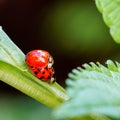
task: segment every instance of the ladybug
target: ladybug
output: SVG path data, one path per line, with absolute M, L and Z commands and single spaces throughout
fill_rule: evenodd
M 25 60 L 28 66 L 32 68 L 32 67 L 36 67 L 41 68 L 46 67 L 51 68 L 54 63 L 54 61 L 52 57 L 49 52 L 48 52 L 44 50 L 33 50 L 29 52 L 28 52 L 26 56 L 26 59 Z
M 55 71 L 54 73 L 54 69 L 53 66 L 54 62 L 53 58 L 50 53 L 44 50 L 33 50 L 29 52 L 28 52 L 26 56 L 25 61 L 29 68 L 29 69 L 33 75 L 34 75 L 38 78 L 44 81 L 48 81 L 48 82 L 56 80 L 54 78 L 54 76 L 53 78 Z
M 47 81 L 52 80 L 53 82 L 54 79 L 53 74 L 54 76 L 55 71 L 54 73 L 54 68 L 53 67 L 51 68 L 37 68 L 31 69 L 32 74 L 36 76 L 38 78 L 44 81 Z

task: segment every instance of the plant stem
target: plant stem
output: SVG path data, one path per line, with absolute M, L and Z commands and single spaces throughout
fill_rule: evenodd
M 41 81 L 28 72 L 27 71 L 23 71 L 14 66 L 11 65 L 2 61 L 0 61 L 0 79 L 4 82 L 19 90 L 24 93 L 33 98 L 46 105 L 49 107 L 54 108 L 60 105 L 63 101 L 68 100 L 68 96 L 66 95 L 65 91 L 61 86 L 56 83 L 51 84 L 44 82 Z

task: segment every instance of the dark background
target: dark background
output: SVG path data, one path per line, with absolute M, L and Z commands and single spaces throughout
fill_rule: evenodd
M 72 71 L 72 69 L 82 65 L 82 64 L 91 62 L 91 61 L 95 62 L 100 61 L 103 65 L 107 59 L 110 59 L 119 61 L 119 54 L 120 46 L 114 42 L 109 33 L 109 30 L 103 21 L 102 16 L 97 9 L 95 5 L 94 1 L 90 0 L 83 1 L 83 0 L 79 1 L 75 0 L 74 1 L 70 0 L 63 0 L 65 1 L 59 0 L 4 0 L 0 0 L 0 24 L 4 30 L 14 42 L 25 54 L 29 51 L 35 49 L 41 49 L 48 50 L 52 55 L 54 59 L 55 63 L 54 67 L 55 67 L 57 81 L 63 86 L 65 86 L 65 80 L 67 77 L 68 73 Z M 7 85 L 2 82 L 0 82 L 1 97 L 7 98 L 7 96 L 14 98 L 22 96 L 24 100 L 22 101 L 26 100 L 24 95 L 13 88 Z M 20 104 L 25 104 L 24 102 Z M 8 120 L 4 118 L 3 120 Z M 9 100 L 12 101 L 12 99 Z

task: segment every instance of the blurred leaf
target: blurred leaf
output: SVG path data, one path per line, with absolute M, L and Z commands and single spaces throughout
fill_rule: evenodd
M 63 118 L 71 118 L 74 120 L 74 118 L 78 118 L 82 120 L 83 115 L 84 116 L 88 116 L 94 118 L 94 120 L 110 120 L 104 116 L 109 116 L 110 118 L 119 119 L 120 119 L 120 73 L 120 65 L 118 62 L 114 63 L 110 60 L 108 60 L 107 63 L 108 68 L 104 66 L 99 63 L 97 63 L 97 65 L 92 62 L 89 64 L 85 64 L 83 65 L 84 69 L 82 68 L 78 68 L 73 70 L 72 73 L 69 74 L 69 80 L 68 78 L 66 82 L 67 84 L 67 89 L 68 93 L 71 98 L 71 99 L 66 102 L 60 107 L 55 111 L 55 116 L 62 119 Z M 97 115 L 97 118 L 93 117 Z
M 94 4 L 91 2 L 86 3 L 88 2 L 83 3 L 79 1 L 69 1 L 63 2 L 59 2 L 59 4 L 56 3 L 49 11 L 48 15 L 46 17 L 45 22 L 44 20 L 42 31 L 45 39 L 47 37 L 46 45 L 50 45 L 48 46 L 56 49 L 63 54 L 71 54 L 69 55 L 74 54 L 80 55 L 80 53 L 82 53 L 86 52 L 90 54 L 91 53 L 98 53 L 98 51 L 103 52 L 104 53 L 108 51 L 110 52 L 110 50 L 114 45 L 112 41 L 109 40 L 111 40 L 107 27 L 105 26 L 99 13 L 96 9 Z M 62 52 L 63 50 L 64 52 L 64 53 Z M 102 45 L 102 50 L 101 48 Z
M 51 112 L 52 114 L 52 109 L 49 108 L 43 105 L 27 96 L 22 95 L 22 96 L 6 94 L 2 94 L 2 96 L 0 93 L 0 119 L 3 120 L 56 120 L 52 117 Z
M 114 40 L 118 43 L 120 43 L 120 1 L 118 0 L 96 0 L 96 4 L 99 10 L 102 14 L 105 22 L 110 28 L 110 32 Z

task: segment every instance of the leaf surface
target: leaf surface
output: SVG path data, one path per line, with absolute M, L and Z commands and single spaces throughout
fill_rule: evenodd
M 107 25 L 107 27 L 108 25 L 110 29 L 110 33 L 115 41 L 118 43 L 120 43 L 120 0 L 95 0 L 96 4 L 97 7 L 102 14 L 104 20 Z
M 84 116 L 88 116 L 93 118 L 96 120 L 100 119 L 101 120 L 107 120 L 111 118 L 118 119 L 120 119 L 120 73 L 119 74 L 120 69 L 120 65 L 118 62 L 114 63 L 110 60 L 108 60 L 107 63 L 107 67 L 104 66 L 99 63 L 95 64 L 92 62 L 89 64 L 85 64 L 84 63 L 83 68 L 78 67 L 77 69 L 73 69 L 72 73 L 69 74 L 69 78 L 66 80 L 67 86 L 67 91 L 70 98 L 71 99 L 64 103 L 63 104 L 63 105 L 55 111 L 55 116 L 59 118 L 67 118 L 71 119 L 78 118 L 82 120 L 82 119 Z M 98 118 L 94 118 L 97 114 Z

